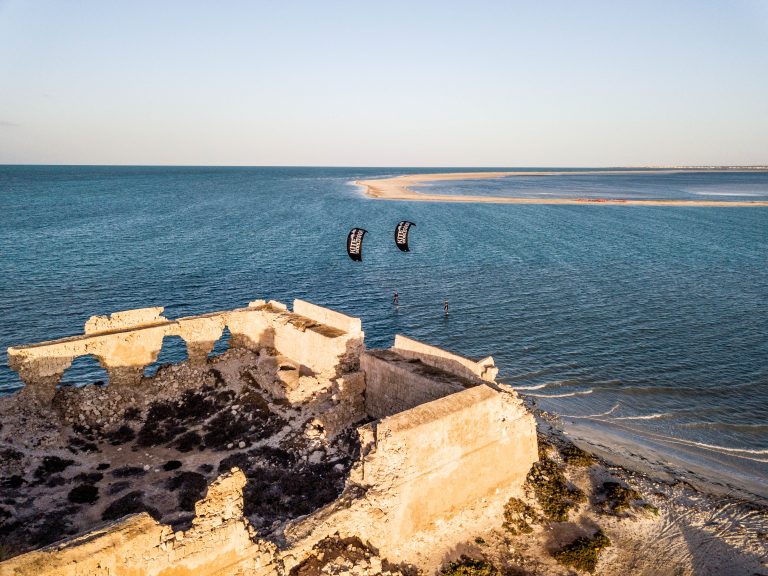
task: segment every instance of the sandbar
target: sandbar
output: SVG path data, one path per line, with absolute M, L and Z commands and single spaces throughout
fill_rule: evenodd
M 461 195 L 433 194 L 413 191 L 412 187 L 438 181 L 492 179 L 520 176 L 546 176 L 606 174 L 648 174 L 708 172 L 725 172 L 734 170 L 691 170 L 665 169 L 663 170 L 605 170 L 583 171 L 549 171 L 467 172 L 422 174 L 409 174 L 389 178 L 355 181 L 356 185 L 363 187 L 366 195 L 375 199 L 439 202 L 464 203 L 535 204 L 578 205 L 684 206 L 695 207 L 768 207 L 768 200 L 744 201 L 632 199 L 598 198 L 548 198 L 502 197 L 475 195 Z

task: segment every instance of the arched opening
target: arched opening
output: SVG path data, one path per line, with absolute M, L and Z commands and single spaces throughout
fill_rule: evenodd
M 222 354 L 227 351 L 230 347 L 230 343 L 231 335 L 229 328 L 225 326 L 220 337 L 216 342 L 212 351 L 208 354 L 208 358 L 213 358 Z
M 75 358 L 70 366 L 64 373 L 58 385 L 62 387 L 68 386 L 81 387 L 91 384 L 104 385 L 108 384 L 108 376 L 106 371 L 94 355 L 89 354 Z
M 145 367 L 144 372 L 144 377 L 153 377 L 161 366 L 183 362 L 188 359 L 186 342 L 179 336 L 165 336 L 162 343 L 162 347 L 158 356 L 157 360 L 153 363 Z

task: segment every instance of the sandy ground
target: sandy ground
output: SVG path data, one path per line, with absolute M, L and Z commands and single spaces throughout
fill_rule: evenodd
M 556 176 L 572 174 L 633 174 L 695 172 L 717 172 L 717 170 L 624 170 L 622 171 L 599 171 L 557 172 L 546 171 L 530 172 L 483 172 L 461 173 L 414 174 L 382 179 L 355 181 L 356 185 L 363 187 L 368 196 L 379 199 L 442 202 L 477 203 L 582 205 L 586 204 L 609 205 L 715 207 L 745 207 L 768 206 L 768 201 L 723 201 L 701 200 L 625 200 L 621 199 L 555 198 L 491 197 L 487 196 L 427 194 L 413 191 L 410 187 L 426 185 L 430 182 L 441 181 L 491 179 L 520 176 Z
M 557 563 L 552 553 L 578 537 L 589 537 L 599 529 L 608 536 L 612 544 L 602 551 L 594 573 L 603 576 L 623 576 L 627 575 L 662 576 L 753 576 L 768 575 L 768 509 L 742 499 L 703 492 L 683 480 L 671 478 L 663 479 L 612 464 L 598 457 L 588 467 L 565 463 L 560 453 L 573 439 L 551 424 L 538 413 L 540 441 L 550 445 L 545 454 L 560 465 L 569 483 L 585 493 L 585 501 L 572 510 L 564 522 L 544 521 L 534 522 L 531 534 L 512 534 L 502 526 L 474 534 L 463 545 L 451 551 L 444 560 L 456 559 L 462 555 L 489 561 L 505 575 L 570 576 L 588 573 Z M 604 482 L 615 482 L 636 490 L 643 498 L 621 513 L 605 507 L 605 495 L 601 488 Z M 530 492 L 523 500 L 538 510 L 536 498 Z

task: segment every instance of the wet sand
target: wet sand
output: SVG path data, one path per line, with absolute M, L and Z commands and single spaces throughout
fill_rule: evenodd
M 368 196 L 379 199 L 439 202 L 515 204 L 604 205 L 717 207 L 768 207 L 768 201 L 658 200 L 594 198 L 538 198 L 432 194 L 413 191 L 411 187 L 418 186 L 437 181 L 490 179 L 520 176 L 542 176 L 612 174 L 660 174 L 706 172 L 722 172 L 727 170 L 685 170 L 666 169 L 662 170 L 612 170 L 578 171 L 492 172 L 413 174 L 381 179 L 355 181 L 356 185 L 363 187 Z

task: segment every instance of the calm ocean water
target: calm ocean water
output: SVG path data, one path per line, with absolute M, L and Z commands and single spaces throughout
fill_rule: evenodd
M 675 446 L 745 481 L 768 484 L 768 209 L 449 204 L 374 201 L 363 197 L 350 180 L 430 170 L 313 168 L 28 167 L 0 166 L 0 391 L 10 392 L 22 385 L 6 365 L 6 347 L 79 333 L 89 315 L 162 304 L 169 318 L 240 306 L 257 297 L 291 302 L 296 296 L 362 317 L 369 347 L 390 346 L 394 333 L 403 333 L 469 356 L 494 355 L 502 380 L 559 414 L 657 440 L 672 453 Z M 454 193 L 664 198 L 768 199 L 768 173 L 722 174 L 585 175 L 439 183 L 429 191 Z M 353 225 L 367 228 L 363 264 L 350 261 L 344 251 L 345 234 Z M 400 219 L 413 220 L 412 253 L 401 253 L 393 246 L 393 228 Z M 98 380 L 99 372 L 81 362 L 64 375 L 68 383 Z M 179 360 L 180 347 L 164 349 L 160 361 Z M 400 292 L 400 309 L 392 310 L 392 291 Z M 442 315 L 442 299 L 450 300 L 451 315 Z

